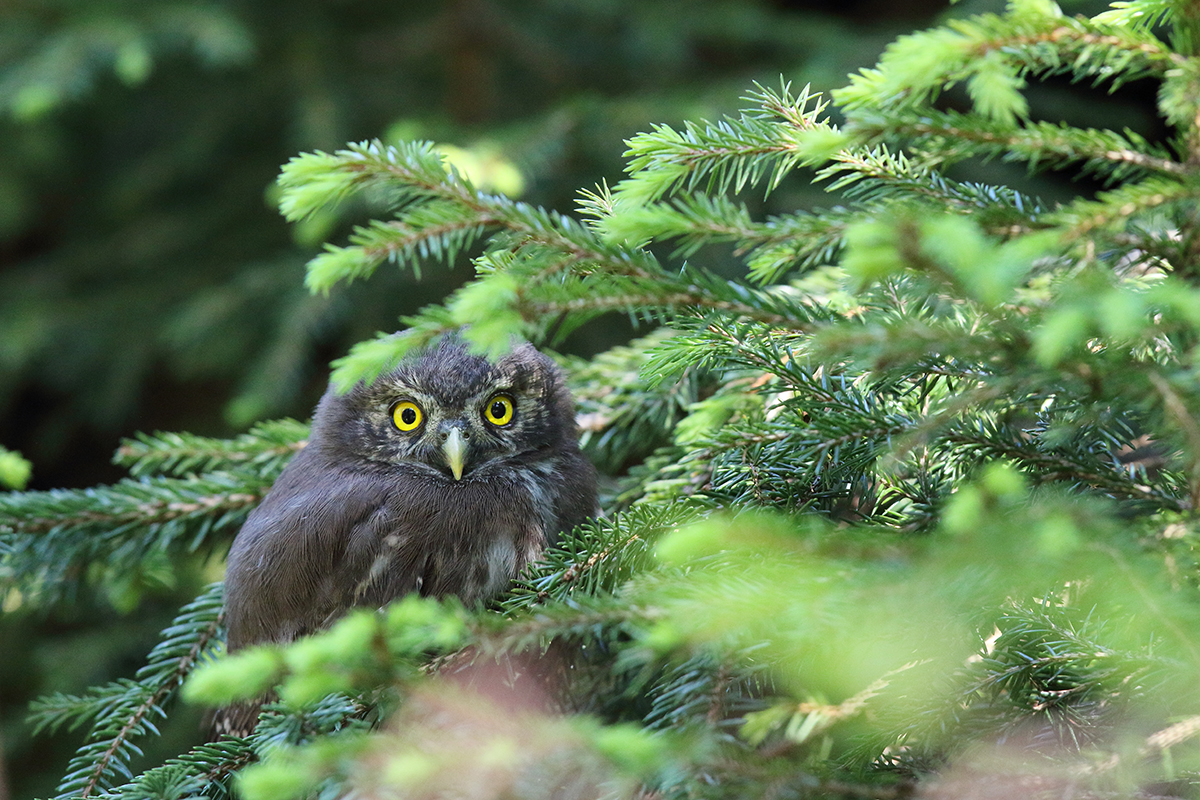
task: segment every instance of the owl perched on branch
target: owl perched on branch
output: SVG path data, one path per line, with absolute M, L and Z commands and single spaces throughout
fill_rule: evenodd
M 238 534 L 227 559 L 225 615 L 230 652 L 258 643 L 284 643 L 324 628 L 352 607 L 379 607 L 408 592 L 435 597 L 454 595 L 469 605 L 495 597 L 558 536 L 595 513 L 596 473 L 578 448 L 572 400 L 556 364 L 529 344 L 520 344 L 494 362 L 470 353 L 458 334 L 450 334 L 369 384 L 360 383 L 344 395 L 330 387 L 316 408 L 309 443 L 295 457 Z M 256 703 L 223 708 L 214 722 L 215 733 L 249 734 L 259 711 Z

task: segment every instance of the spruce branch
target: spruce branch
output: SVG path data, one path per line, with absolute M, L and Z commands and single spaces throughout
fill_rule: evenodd
M 1065 237 L 1070 240 L 1080 239 L 1101 231 L 1119 232 L 1138 217 L 1166 206 L 1191 202 L 1200 196 L 1200 188 L 1194 180 L 1177 181 L 1166 178 L 1147 178 L 1139 182 L 1132 183 L 1098 194 L 1096 200 L 1082 199 L 1071 202 L 1052 213 L 1051 218 L 1054 223 L 1063 228 Z
M 997 730 L 1035 732 L 1035 742 L 1072 755 L 1093 747 L 1086 759 L 1070 759 L 1065 765 L 1073 774 L 1085 774 L 1099 765 L 1101 770 L 1110 769 L 1121 756 L 1106 749 L 1105 740 L 1131 705 L 1156 691 L 1164 676 L 1172 670 L 1169 659 L 1148 652 L 1119 650 L 1104 643 L 1105 621 L 1088 618 L 1079 621 L 1059 598 L 1045 597 L 1039 603 L 1012 603 L 980 631 L 979 652 L 946 684 L 943 702 L 907 719 L 898 719 L 896 729 L 885 738 L 904 741 L 916 754 L 942 751 L 949 740 Z
M 1180 66 L 1186 60 L 1145 28 L 1139 30 L 1126 25 L 1108 25 L 1103 14 L 1089 20 L 1081 16 L 1072 17 L 1048 15 L 1040 18 L 1011 13 L 1005 16 L 984 15 L 952 23 L 953 27 L 974 39 L 972 53 L 980 58 L 989 52 L 1003 52 L 1030 72 L 1037 75 L 1071 74 L 1075 81 L 1089 76 L 1096 82 L 1111 81 L 1114 89 L 1127 82 L 1148 77 L 1161 77 L 1169 70 Z
M 765 113 L 723 119 L 717 122 L 685 123 L 682 132 L 660 124 L 650 132 L 637 135 L 629 141 L 627 177 L 614 188 L 618 214 L 623 204 L 641 205 L 679 189 L 691 192 L 703 189 L 711 194 L 735 193 L 764 181 L 769 192 L 798 165 L 817 162 L 810 150 L 797 140 L 795 131 L 836 133 L 819 119 L 827 104 L 806 86 L 794 97 L 786 83 L 781 93 L 772 93 L 758 86 L 758 93 L 748 98 L 767 102 Z M 778 115 L 785 122 L 778 122 L 769 117 Z
M 258 760 L 259 756 L 246 740 L 227 739 L 201 745 L 177 757 L 168 759 L 161 765 L 134 777 L 127 783 L 113 787 L 102 795 L 106 800 L 142 800 L 191 797 L 230 798 L 234 796 L 229 787 L 231 776 L 250 764 Z
M 624 311 L 632 314 L 640 312 L 668 318 L 675 313 L 705 309 L 725 312 L 749 319 L 787 327 L 793 330 L 811 330 L 806 322 L 734 301 L 714 298 L 698 292 L 681 292 L 672 294 L 629 294 L 555 301 L 534 301 L 522 303 L 520 308 L 526 319 L 534 320 L 566 313 Z
M 588 362 L 578 359 L 564 360 L 576 405 L 581 446 L 599 467 L 609 473 L 618 474 L 625 465 L 636 462 L 669 440 L 669 433 L 706 386 L 707 380 L 700 369 L 687 370 L 677 381 L 652 383 L 639 374 L 648 359 L 648 351 L 672 335 L 671 329 L 663 328 L 626 346 L 619 346 L 599 354 Z
M 1171 0 L 1118 0 L 1110 4 L 1112 8 L 1093 17 L 1095 22 L 1144 33 L 1155 29 L 1173 21 L 1175 5 Z
M 867 148 L 842 150 L 818 174 L 818 179 L 831 180 L 828 190 L 843 191 L 850 197 L 869 197 L 874 203 L 894 197 L 924 198 L 965 213 L 979 213 L 993 216 L 1003 212 L 1010 220 L 1003 226 L 993 223 L 1000 231 L 1009 230 L 1015 225 L 1032 228 L 1045 209 L 1041 201 L 1008 187 L 959 182 L 948 178 L 932 166 L 915 162 L 902 151 L 892 152 L 884 144 Z
M 755 663 L 753 652 L 732 654 L 701 652 L 668 665 L 663 674 L 650 689 L 652 704 L 646 716 L 646 724 L 653 729 L 684 731 L 705 729 L 706 736 L 719 743 L 739 749 L 746 747 L 738 733 L 748 716 L 763 709 L 767 705 L 766 697 L 772 685 L 764 665 Z
M 6 584 L 48 602 L 72 593 L 79 582 L 95 578 L 95 568 L 108 576 L 135 574 L 149 552 L 186 553 L 214 544 L 214 539 L 235 534 L 251 509 L 261 501 L 272 479 L 239 473 L 210 473 L 201 477 L 128 479 L 113 485 L 81 490 L 58 490 L 0 495 L 0 540 L 4 541 L 6 574 L 0 575 Z
M 340 795 L 360 789 L 347 765 L 378 778 L 380 794 L 401 790 L 390 778 L 454 769 L 477 757 L 394 751 L 396 724 L 426 723 L 414 698 L 443 681 L 478 679 L 471 667 L 552 662 L 554 703 L 596 716 L 575 720 L 585 739 L 664 796 L 840 795 L 882 798 L 953 791 L 975 743 L 1033 729 L 1040 759 L 1106 793 L 1170 775 L 1170 759 L 1195 753 L 1195 708 L 1156 687 L 1195 684 L 1197 593 L 1190 581 L 1200 433 L 1189 419 L 1196 340 L 1196 112 L 1200 71 L 1191 49 L 1197 15 L 1165 0 L 1133 0 L 1091 20 L 1065 16 L 1048 0 L 1020 0 L 1003 15 L 980 15 L 901 39 L 834 97 L 847 122 L 839 129 L 824 116 L 826 101 L 807 89 L 754 87 L 741 114 L 651 129 L 630 139 L 626 180 L 582 195 L 583 221 L 479 190 L 427 143 L 365 144 L 295 158 L 282 175 L 285 214 L 300 220 L 358 193 L 387 201 L 394 216 L 362 226 L 309 264 L 308 286 L 318 292 L 368 276 L 387 260 L 413 272 L 472 253 L 475 277 L 446 301 L 405 320 L 410 330 L 356 347 L 337 372 L 341 385 L 378 374 L 408 350 L 465 324 L 475 345 L 507 346 L 513 333 L 551 343 L 611 310 L 663 329 L 590 360 L 563 358 L 578 405 L 582 446 L 615 480 L 606 515 L 566 533 L 489 609 L 409 597 L 286 651 L 283 698 L 310 700 L 326 689 L 375 692 L 405 716 L 371 732 L 360 699 L 336 693 L 305 709 L 276 704 L 251 738 L 197 748 L 118 786 L 137 736 L 151 732 L 180 678 L 217 633 L 216 600 L 168 632 L 137 678 L 41 701 L 34 714 L 40 729 L 92 725 L 63 790 L 114 799 L 223 793 L 230 772 L 263 755 L 260 791 Z M 0 554 L 6 585 L 47 595 L 138 567 L 145 557 L 208 545 L 238 525 L 307 434 L 289 421 L 227 441 L 161 433 L 127 442 L 116 458 L 140 479 L 83 493 L 0 495 Z M 1031 120 L 1025 89 L 1031 81 L 1056 74 L 1114 88 L 1137 78 L 1158 82 L 1160 115 L 1177 129 L 1172 150 L 1131 133 Z M 948 165 L 982 156 L 1107 180 L 1108 191 L 1053 207 L 1029 192 L 946 177 Z M 762 217 L 736 193 L 812 177 L 839 197 L 835 209 L 771 207 Z M 1128 739 L 1129 719 L 1144 727 L 1139 752 L 1114 754 L 1108 742 Z M 959 84 L 972 112 L 941 111 L 933 101 Z M 1131 620 L 1120 631 L 1076 623 L 1087 615 Z M 1169 44 L 1155 36 L 1158 23 L 1176 32 Z M 530 736 L 566 729 L 536 722 Z M 1132 770 L 1134 755 L 1162 760 Z
M 1200 508 L 1200 427 L 1184 401 L 1166 379 L 1158 372 L 1150 372 L 1147 377 L 1159 395 L 1167 416 L 1181 435 L 1187 455 L 1188 469 L 1191 475 L 1189 498 L 1191 508 Z
M 132 740 L 148 734 L 158 734 L 153 719 L 165 717 L 165 707 L 214 641 L 220 626 L 220 613 L 223 600 L 223 585 L 212 585 L 193 601 L 183 607 L 171 626 L 162 632 L 159 644 L 148 655 L 146 665 L 139 670 L 136 681 L 123 681 L 81 699 L 60 695 L 32 708 L 31 718 L 39 728 L 55 727 L 71 716 L 76 724 L 94 715 L 95 720 L 87 741 L 72 760 L 57 790 L 57 798 L 86 798 L 108 793 L 118 773 L 129 776 L 129 761 L 138 751 Z
M 1139 482 L 1123 467 L 1106 462 L 1093 455 L 1076 452 L 1069 454 L 1040 449 L 1020 433 L 996 428 L 990 430 L 960 426 L 942 436 L 945 441 L 978 458 L 998 458 L 1009 459 L 1029 469 L 1031 477 L 1038 481 L 1076 483 L 1088 486 L 1115 498 L 1150 502 L 1153 507 L 1174 511 L 1181 511 L 1191 508 L 1189 500 L 1170 490 Z
M 488 228 L 497 224 L 498 220 L 478 209 L 472 214 L 463 214 L 461 206 L 443 202 L 431 202 L 409 210 L 403 219 L 357 227 L 349 238 L 350 247 L 327 246 L 325 253 L 309 262 L 307 284 L 315 291 L 324 291 L 339 281 L 351 282 L 369 277 L 382 262 L 389 261 L 409 268 L 419 280 L 421 260 L 432 259 L 452 264 L 458 254 L 469 248 Z
M 106 529 L 116 536 L 137 522 L 149 526 L 165 525 L 199 516 L 211 516 L 242 510 L 260 500 L 264 482 L 233 473 L 210 473 L 203 477 L 124 480 L 111 486 L 85 490 L 53 490 L 0 497 L 0 531 L 9 534 L 61 534 L 91 527 Z
M 217 439 L 184 433 L 137 434 L 135 439 L 125 439 L 114 455 L 113 462 L 128 469 L 133 477 L 138 478 L 161 474 L 181 477 L 193 473 L 198 474 L 251 467 L 262 470 L 267 475 L 277 474 L 288 459 L 305 445 L 308 433 L 307 425 L 292 420 L 284 419 L 262 423 L 233 439 Z
M 1147 30 L 1063 15 L 1055 4 L 1011 6 L 1007 14 L 984 14 L 950 22 L 945 26 L 901 37 L 887 47 L 877 67 L 852 75 L 850 85 L 834 92 L 834 99 L 849 112 L 870 107 L 889 112 L 926 105 L 939 90 L 964 80 L 981 115 L 1004 123 L 1027 117 L 1028 107 L 1019 91 L 1025 85 L 1021 74 L 1048 75 L 1070 73 L 1074 79 L 1091 78 L 1111 82 L 1114 88 L 1128 81 L 1146 77 L 1160 77 L 1187 62 Z
M 268 705 L 270 711 L 253 734 L 245 738 L 228 737 L 198 745 L 182 755 L 168 759 L 160 766 L 133 777 L 129 782 L 111 787 L 102 796 L 108 800 L 140 800 L 191 797 L 231 798 L 235 796 L 231 785 L 233 776 L 265 755 L 298 745 L 318 736 L 362 731 L 362 705 L 338 696 L 333 696 L 302 712 L 280 710 L 277 705 Z
M 125 679 L 104 686 L 91 688 L 86 695 L 74 695 L 58 692 L 40 697 L 31 703 L 28 720 L 34 727 L 34 736 L 44 733 L 55 733 L 65 725 L 71 731 L 100 715 L 106 713 L 131 692 L 140 689 L 135 681 Z
M 293 159 L 279 178 L 286 192 L 281 207 L 290 218 L 299 219 L 344 194 L 371 186 L 394 193 L 400 216 L 394 223 L 378 223 L 356 231 L 356 245 L 330 250 L 310 263 L 308 285 L 314 291 L 327 291 L 337 282 L 367 275 L 385 258 L 415 265 L 420 257 L 436 257 L 447 262 L 488 228 L 505 230 L 514 249 L 523 244 L 541 245 L 566 256 L 581 269 L 596 261 L 615 274 L 649 278 L 663 274 L 649 253 L 604 244 L 575 220 L 499 196 L 479 192 L 452 169 L 447 171 L 430 143 L 415 143 L 394 147 L 366 141 L 332 155 L 316 154 Z
M 971 114 L 922 108 L 918 111 L 884 113 L 876 111 L 858 113 L 847 122 L 846 131 L 865 141 L 910 140 L 923 150 L 937 152 L 941 163 L 950 163 L 969 156 L 999 157 L 1007 161 L 1024 160 L 1035 170 L 1045 165 L 1056 169 L 1079 163 L 1085 171 L 1113 182 L 1144 173 L 1176 176 L 1190 173 L 1188 167 L 1172 159 L 1161 146 L 1151 144 L 1130 130 L 1122 134 L 1108 130 L 1075 128 L 1065 123 L 1029 122 L 1019 126 L 988 120 Z
M 654 540 L 664 532 L 696 518 L 699 511 L 682 504 L 666 508 L 648 507 L 631 509 L 587 524 L 566 536 L 555 547 L 549 548 L 524 577 L 516 583 L 503 603 L 505 611 L 531 608 L 552 602 L 562 603 L 577 595 L 593 596 L 616 592 L 623 583 L 649 566 L 651 562 L 650 548 Z
M 1182 139 L 1187 149 L 1187 163 L 1194 167 L 1200 159 L 1200 95 L 1197 91 L 1200 86 L 1200 64 L 1192 57 L 1166 75 L 1159 90 L 1159 109 L 1163 116 L 1180 131 Z
M 478 617 L 468 622 L 462 649 L 438 655 L 429 661 L 423 671 L 429 674 L 455 671 L 483 659 L 495 659 L 531 653 L 545 653 L 551 643 L 571 643 L 572 647 L 593 644 L 609 647 L 635 630 L 651 624 L 662 617 L 662 610 L 651 605 L 631 603 L 620 594 L 578 592 L 566 602 L 539 603 L 526 601 L 527 595 L 520 595 L 501 625 L 495 618 Z M 560 648 L 558 652 L 569 658 L 587 658 L 587 653 L 572 653 L 570 648 Z

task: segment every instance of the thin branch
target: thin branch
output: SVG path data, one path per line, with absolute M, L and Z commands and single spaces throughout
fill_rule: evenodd
M 1077 153 L 1066 141 L 1053 141 L 1043 135 L 1032 136 L 1025 130 L 1016 128 L 1011 131 L 999 132 L 990 130 L 970 129 L 952 125 L 937 125 L 930 122 L 914 122 L 909 124 L 899 123 L 891 130 L 902 134 L 906 132 L 923 136 L 943 136 L 1010 149 L 1036 148 L 1071 161 L 1101 159 L 1117 163 L 1124 163 L 1169 175 L 1178 176 L 1189 174 L 1191 170 L 1188 166 L 1173 160 L 1153 156 L 1129 149 L 1108 149 Z
M 565 301 L 542 301 L 522 303 L 520 307 L 526 317 L 536 319 L 564 312 L 616 310 L 638 308 L 648 309 L 685 308 L 704 308 L 723 311 L 742 317 L 797 331 L 812 331 L 812 325 L 789 317 L 760 310 L 748 305 L 731 301 L 718 300 L 702 295 L 682 292 L 668 295 L 643 294 L 639 295 L 621 295 L 605 297 L 588 297 Z
M 1175 497 L 1151 486 L 1140 484 L 1126 478 L 1124 474 L 1115 470 L 1104 472 L 1097 470 L 1099 464 L 1087 465 L 1064 456 L 1052 454 L 1029 447 L 1016 446 L 1010 443 L 960 430 L 946 433 L 943 438 L 950 443 L 971 445 L 998 450 L 1026 464 L 1045 470 L 1040 476 L 1033 476 L 1044 481 L 1057 480 L 1071 480 L 1088 484 L 1107 493 L 1132 499 L 1153 501 L 1168 510 L 1183 511 L 1191 507 L 1190 501 Z
M 633 542 L 642 539 L 635 533 L 631 533 L 619 542 L 611 544 L 594 553 L 590 554 L 585 561 L 574 563 L 564 571 L 553 584 L 538 591 L 535 597 L 536 602 L 541 603 L 551 596 L 551 588 L 574 583 L 585 573 L 591 570 L 608 558 L 612 554 L 621 550 Z
M 81 797 L 90 797 L 99 787 L 100 782 L 109 769 L 109 765 L 129 738 L 134 735 L 147 715 L 162 704 L 182 683 L 184 679 L 191 671 L 199 657 L 221 625 L 221 617 L 217 616 L 203 631 L 186 655 L 178 660 L 176 668 L 167 679 L 162 681 L 156 690 L 144 699 L 113 738 L 109 746 L 96 762 L 89 779 L 81 793 Z
M 114 513 L 81 509 L 71 511 L 58 515 L 15 517 L 8 521 L 0 520 L 0 530 L 10 530 L 14 533 L 25 534 L 45 533 L 65 527 L 76 527 L 94 525 L 116 528 L 129 524 L 138 523 L 143 527 L 170 522 L 200 512 L 234 511 L 253 506 L 260 502 L 265 492 L 235 492 L 195 497 L 187 501 L 173 500 L 156 500 L 141 503 L 130 509 Z

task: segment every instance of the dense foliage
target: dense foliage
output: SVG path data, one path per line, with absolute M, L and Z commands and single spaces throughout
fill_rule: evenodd
M 362 342 L 335 365 L 342 386 L 378 373 L 415 345 L 463 324 L 479 349 L 499 349 L 514 333 L 550 346 L 597 316 L 621 311 L 654 330 L 588 361 L 567 357 L 587 450 L 610 476 L 603 518 L 576 531 L 490 609 L 407 598 L 378 613 L 360 611 L 315 638 L 218 659 L 220 587 L 214 584 L 181 611 L 133 678 L 39 701 L 32 714 L 40 727 L 87 726 L 87 739 L 59 786 L 59 796 L 147 798 L 241 795 L 251 800 L 315 796 L 644 797 L 1091 797 L 1194 796 L 1200 761 L 1200 613 L 1196 552 L 1200 490 L 1200 268 L 1195 247 L 1200 233 L 1200 12 L 1186 2 L 1131 0 L 1092 17 L 1069 16 L 1046 0 L 1013 0 L 1003 15 L 978 15 L 895 40 L 877 64 L 827 96 L 790 84 L 753 86 L 739 115 L 652 128 L 629 139 L 625 179 L 580 193 L 577 217 L 546 210 L 486 189 L 430 142 L 366 142 L 292 158 L 279 180 L 284 215 L 301 223 L 362 195 L 391 209 L 308 262 L 307 285 L 318 296 L 367 279 L 389 262 L 410 273 L 482 245 L 472 281 L 406 319 L 405 332 Z M 0 497 L 2 576 L 31 603 L 64 602 L 89 583 L 108 583 L 224 545 L 306 434 L 302 424 L 266 423 L 235 440 L 160 434 L 128 442 L 117 455 L 134 477 L 96 490 L 14 493 Z M 1169 133 L 1161 142 L 1134 131 L 1079 127 L 1034 113 L 1028 86 L 1064 76 L 1106 89 L 1152 84 Z M 274 686 L 280 699 L 252 737 L 200 745 L 162 763 L 131 769 L 139 745 L 178 701 L 217 705 Z M 955 178 L 967 161 L 982 157 L 1085 178 L 1073 196 L 1043 199 L 1020 187 Z M 760 214 L 759 198 L 809 182 L 833 191 L 831 204 Z

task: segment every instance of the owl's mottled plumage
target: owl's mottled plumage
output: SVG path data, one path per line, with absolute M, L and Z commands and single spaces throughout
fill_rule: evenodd
M 554 539 L 592 514 L 596 504 L 595 471 L 578 450 L 572 401 L 554 362 L 526 343 L 493 362 L 470 353 L 454 334 L 367 385 L 361 383 L 344 396 L 330 389 L 316 408 L 309 443 L 286 468 L 262 504 L 249 517 L 230 550 L 226 576 L 226 621 L 230 651 L 263 642 L 286 642 L 324 627 L 353 606 L 378 607 L 411 591 L 434 597 L 456 595 L 469 605 L 495 596 Z M 254 708 L 217 720 L 221 730 L 245 734 L 252 725 Z

